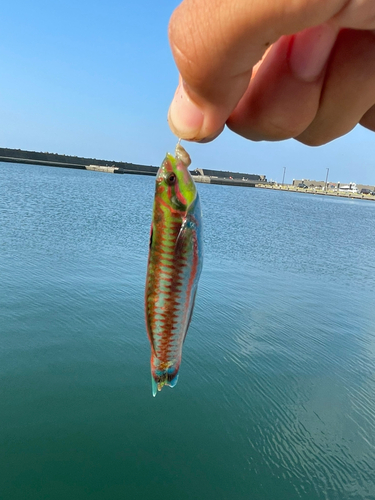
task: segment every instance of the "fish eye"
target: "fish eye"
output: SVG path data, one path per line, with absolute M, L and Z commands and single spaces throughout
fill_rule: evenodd
M 173 173 L 172 173 L 168 175 L 166 180 L 168 184 L 169 185 L 173 185 L 176 181 L 176 175 Z

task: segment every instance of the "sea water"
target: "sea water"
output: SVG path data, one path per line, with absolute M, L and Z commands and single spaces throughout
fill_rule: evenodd
M 154 178 L 0 163 L 0 500 L 121 500 L 210 499 L 216 500 L 375 499 L 375 265 L 374 202 L 226 186 L 198 185 L 204 214 L 204 264 L 192 323 L 186 340 L 178 385 L 173 390 L 167 387 L 153 399 L 149 364 L 150 348 L 144 325 L 144 287 L 154 186 Z

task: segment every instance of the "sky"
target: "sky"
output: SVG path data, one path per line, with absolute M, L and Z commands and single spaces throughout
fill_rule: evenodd
M 172 0 L 140 0 L 132 2 L 125 0 L 88 1 L 84 0 L 44 0 L 24 1 L 14 0 L 0 5 L 1 28 L 0 33 L 0 147 L 14 148 L 152 165 L 159 165 L 167 151 L 173 151 L 176 141 L 167 124 L 167 112 L 177 84 L 178 75 L 168 43 L 167 30 L 170 15 L 179 2 Z M 375 184 L 374 134 L 358 126 L 348 135 L 322 147 L 312 148 L 291 140 L 274 143 L 247 141 L 226 129 L 217 140 L 207 144 L 184 144 L 193 159 L 192 167 L 224 170 L 265 175 L 270 179 L 281 183 L 285 166 L 285 182 L 291 183 L 293 179 L 307 179 L 324 180 L 329 167 L 329 181 L 345 183 Z

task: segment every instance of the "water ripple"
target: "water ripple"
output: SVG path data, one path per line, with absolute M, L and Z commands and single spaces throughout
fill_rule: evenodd
M 154 179 L 16 165 L 11 167 L 0 165 L 0 184 L 3 188 L 0 203 L 0 397 L 3 405 L 0 414 L 0 465 L 8 499 L 21 497 L 17 485 L 24 485 L 30 500 L 61 490 L 61 498 L 162 498 L 176 495 L 182 500 L 193 498 L 251 500 L 280 499 L 374 500 L 375 440 L 375 335 L 373 330 L 375 241 L 371 231 L 375 205 L 307 196 L 219 186 L 199 186 L 204 211 L 205 233 L 205 261 L 192 322 L 185 344 L 179 382 L 174 391 L 166 389 L 156 398 L 151 397 L 149 366 L 150 348 L 144 327 L 143 296 Z

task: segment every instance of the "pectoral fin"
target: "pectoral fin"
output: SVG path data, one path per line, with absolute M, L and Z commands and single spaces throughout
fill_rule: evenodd
M 175 244 L 175 252 L 176 256 L 181 257 L 188 255 L 196 246 L 197 240 L 195 220 L 190 217 L 186 217 L 183 222 Z

